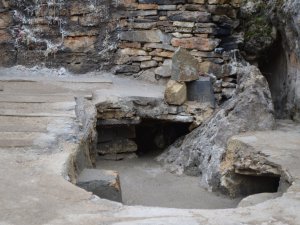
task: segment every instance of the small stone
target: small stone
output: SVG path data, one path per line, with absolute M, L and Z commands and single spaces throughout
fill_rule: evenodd
M 173 105 L 182 105 L 186 100 L 187 95 L 187 91 L 186 84 L 184 83 L 180 83 L 176 81 L 172 80 L 169 80 L 166 87 L 165 94 L 165 100 L 168 104 Z
M 149 60 L 151 61 L 145 61 L 141 62 L 140 68 L 141 67 L 143 69 L 155 67 L 159 64 L 155 61 L 153 60 Z
M 182 27 L 193 28 L 195 24 L 194 22 L 186 22 L 178 21 L 174 21 L 173 24 L 173 26 Z
M 136 65 L 120 65 L 116 66 L 114 70 L 116 70 L 113 72 L 118 73 L 138 73 L 140 71 L 140 67 Z
M 172 59 L 172 79 L 181 82 L 186 82 L 195 80 L 199 79 L 198 62 L 188 51 L 182 48 L 178 48 L 175 53 Z

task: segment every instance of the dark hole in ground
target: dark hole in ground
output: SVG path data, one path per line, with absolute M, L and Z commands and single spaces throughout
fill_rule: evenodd
M 146 119 L 136 126 L 136 136 L 135 141 L 138 147 L 137 151 L 137 155 L 142 156 L 146 154 L 157 154 L 161 152 L 165 149 L 180 137 L 185 135 L 189 133 L 189 129 L 190 123 L 181 123 L 164 121 L 160 121 L 154 120 Z
M 263 74 L 266 78 L 269 84 L 270 89 L 272 96 L 273 101 L 275 110 L 275 114 L 278 119 L 286 119 L 290 117 L 288 112 L 286 111 L 288 88 L 287 84 L 288 80 L 287 73 L 287 62 L 285 52 L 282 43 L 282 39 L 280 33 L 277 39 L 274 43 L 261 57 L 258 62 L 259 67 Z
M 279 187 L 280 181 L 280 176 L 264 176 L 244 175 L 236 174 L 235 180 L 240 184 L 236 187 L 236 196 L 243 196 L 243 197 L 255 194 L 262 193 L 273 193 L 277 192 Z

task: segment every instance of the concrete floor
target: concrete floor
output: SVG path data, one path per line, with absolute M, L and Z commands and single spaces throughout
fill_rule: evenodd
M 280 197 L 266 201 L 257 205 L 243 208 L 214 210 L 160 208 L 156 207 L 128 206 L 100 199 L 70 183 L 68 173 L 73 164 L 74 156 L 79 152 L 79 142 L 76 138 L 78 124 L 75 113 L 75 96 L 96 95 L 96 90 L 109 96 L 112 88 L 124 84 L 123 89 L 128 88 L 128 83 L 138 93 L 143 93 L 147 87 L 157 92 L 157 96 L 162 96 L 162 88 L 126 80 L 124 82 L 90 77 L 82 78 L 73 77 L 63 80 L 58 80 L 51 77 L 38 76 L 32 77 L 25 77 L 25 72 L 20 70 L 18 75 L 0 72 L 0 125 L 0 225 L 33 225 L 100 224 L 131 225 L 154 224 L 178 224 L 239 225 L 243 224 L 280 225 L 286 224 L 295 225 L 300 224 L 300 163 L 300 126 L 293 124 L 273 131 L 244 134 L 240 141 L 245 141 L 256 150 L 264 154 L 269 161 L 279 165 L 287 172 L 293 182 L 291 187 Z

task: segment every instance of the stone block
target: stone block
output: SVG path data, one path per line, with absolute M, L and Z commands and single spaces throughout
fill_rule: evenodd
M 136 42 L 152 42 L 157 43 L 162 42 L 168 44 L 166 43 L 170 43 L 171 39 L 171 35 L 167 34 L 165 34 L 159 30 L 145 30 L 141 31 L 125 31 L 120 33 L 120 40 Z
M 149 55 L 159 57 L 168 58 L 172 58 L 174 54 L 174 52 L 166 51 L 161 51 L 161 49 L 155 49 L 155 50 L 149 53 Z
M 168 13 L 167 15 L 169 20 L 174 21 L 195 22 L 209 22 L 211 18 L 211 14 L 207 12 L 195 11 L 168 11 Z
M 220 41 L 221 40 L 208 38 L 196 37 L 192 37 L 190 38 L 173 38 L 171 42 L 174 47 L 181 47 L 189 49 L 196 49 L 202 51 L 211 51 L 213 50 L 219 45 Z
M 77 186 L 82 188 L 102 198 L 114 201 L 121 202 L 122 202 L 122 196 L 120 182 L 118 173 L 115 171 L 106 170 L 90 169 L 84 169 L 79 176 L 77 180 Z
M 208 103 L 211 107 L 215 107 L 215 99 L 214 95 L 213 88 L 211 81 L 209 77 L 200 77 L 200 79 L 196 81 L 190 82 L 187 85 L 187 97 L 188 101 L 196 101 L 200 103 Z
M 141 67 L 142 69 L 153 68 L 151 67 L 155 67 L 159 64 L 157 62 L 153 60 L 148 60 L 150 61 L 145 61 L 141 62 L 140 68 Z
M 97 152 L 100 154 L 114 154 L 123 153 L 136 152 L 137 150 L 137 146 L 135 142 L 129 139 L 116 139 L 118 140 L 113 140 L 109 142 L 99 143 L 97 148 Z
M 182 48 L 178 48 L 180 49 L 177 49 L 172 59 L 172 75 L 171 79 L 174 80 L 181 82 L 186 82 L 196 80 L 199 78 L 198 63 L 198 61 L 186 50 Z
M 181 105 L 186 101 L 187 95 L 187 91 L 186 84 L 184 83 L 180 83 L 176 81 L 172 80 L 169 80 L 166 87 L 165 94 L 165 100 L 168 104 L 173 105 Z
M 185 3 L 185 0 L 138 0 L 139 3 L 150 4 L 166 5 L 179 4 Z
M 158 9 L 158 5 L 156 4 L 138 4 L 137 8 L 141 10 L 149 10 Z
M 114 73 L 138 73 L 140 71 L 140 67 L 136 65 L 119 65 L 114 68 Z

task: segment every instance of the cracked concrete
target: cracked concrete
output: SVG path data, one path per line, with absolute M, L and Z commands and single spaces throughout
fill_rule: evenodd
M 22 80 L 15 76 L 0 76 L 0 86 L 4 89 L 0 93 L 0 103 L 1 107 L 0 116 L 0 153 L 0 224 L 6 225 L 43 224 L 53 225 L 72 224 L 116 224 L 120 225 L 163 224 L 220 224 L 224 225 L 243 224 L 268 224 L 277 225 L 288 224 L 295 225 L 300 223 L 300 183 L 299 179 L 300 169 L 299 161 L 300 153 L 300 126 L 292 124 L 282 126 L 279 130 L 247 134 L 243 134 L 239 141 L 244 141 L 258 151 L 265 153 L 268 160 L 281 166 L 282 170 L 287 171 L 291 178 L 292 184 L 282 196 L 253 206 L 233 209 L 213 210 L 181 209 L 135 206 L 125 206 L 121 204 L 100 199 L 72 184 L 69 180 L 73 181 L 74 177 L 70 176 L 75 159 L 81 150 L 82 143 L 77 134 L 80 128 L 75 112 L 75 96 L 91 98 L 96 93 L 104 93 L 109 96 L 111 90 L 123 89 L 127 90 L 129 86 L 133 94 L 153 93 L 156 97 L 163 96 L 163 86 L 145 84 L 130 80 L 123 80 L 104 77 L 100 78 L 90 77 L 71 77 L 60 80 L 47 77 L 27 77 L 22 75 Z M 245 138 L 247 136 L 256 138 Z

